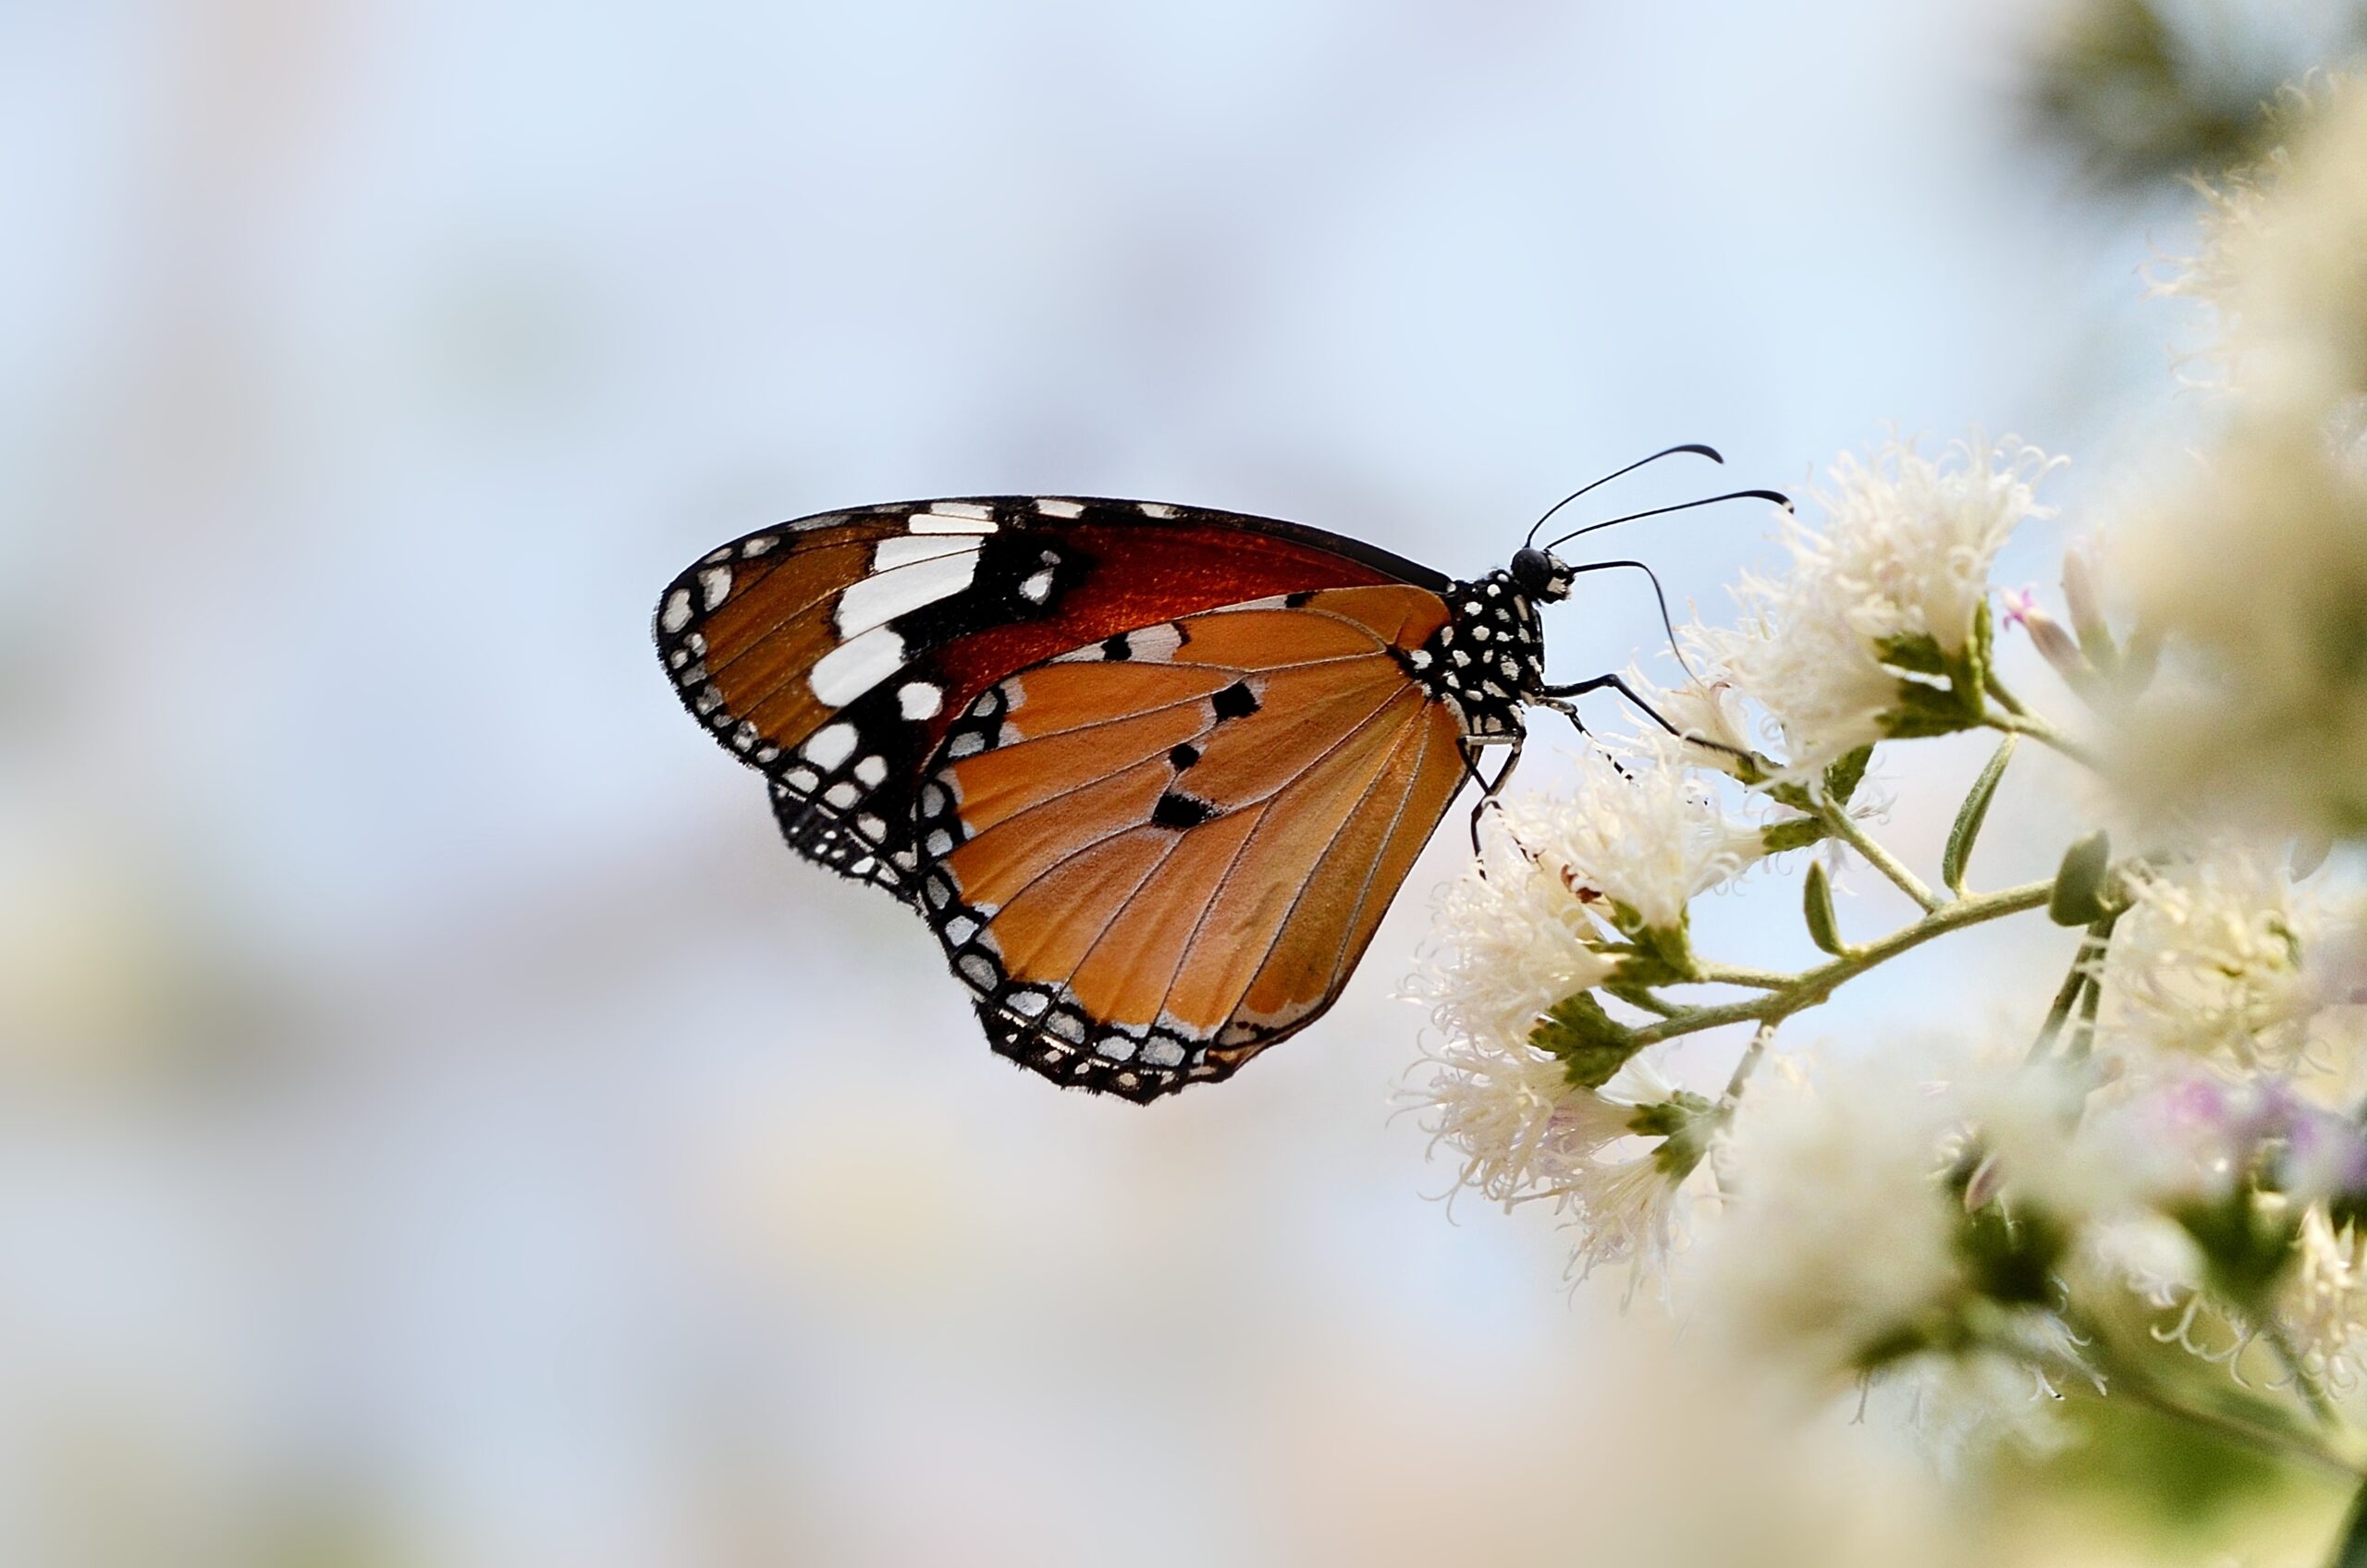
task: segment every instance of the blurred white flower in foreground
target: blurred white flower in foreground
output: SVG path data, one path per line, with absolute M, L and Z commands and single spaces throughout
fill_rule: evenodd
M 2179 860 L 2134 871 L 2128 877 L 2134 901 L 2118 922 L 2105 967 L 2108 992 L 2115 999 L 2115 1031 L 2132 1044 L 2209 1057 L 2243 1067 L 2291 1072 L 2311 1055 L 2313 1023 L 2332 998 L 2312 962 L 2334 931 L 2334 915 L 2320 894 L 2289 877 L 2281 859 L 2224 844 Z
M 2355 1220 L 2336 1220 L 2324 1205 L 2312 1205 L 2305 1213 L 2295 1246 L 2295 1256 L 2277 1292 L 2274 1313 L 2306 1373 L 2337 1390 L 2350 1390 L 2361 1381 L 2361 1345 L 2367 1343 L 2367 1256 Z
M 2076 1344 L 2039 1298 L 2062 1231 L 2045 1214 L 2005 1201 L 1984 1178 L 1994 1126 L 2015 1128 L 1999 1145 L 2025 1160 L 2039 1153 L 2044 1124 L 2067 1137 L 2061 1095 L 2051 1072 L 1981 1062 L 1967 1050 L 1911 1047 L 1763 1074 L 1736 1111 L 1727 1151 L 1736 1187 L 1703 1252 L 1697 1313 L 1715 1340 L 1760 1366 L 1788 1371 L 1811 1393 L 1870 1378 L 1908 1394 L 1919 1424 L 1945 1446 L 1993 1424 L 2032 1439 L 2048 1435 L 2054 1378 L 2081 1369 Z
M 2249 397 L 2317 403 L 2367 387 L 2367 91 L 2353 80 L 2320 78 L 2307 89 L 2287 90 L 2277 109 L 2290 140 L 2251 168 L 2235 171 L 2215 186 L 2202 183 L 2201 247 L 2194 255 L 2172 259 L 2156 284 L 2159 293 L 2196 298 L 2213 308 L 2219 331 L 2212 352 L 2231 386 Z
M 1845 454 L 1829 472 L 1829 485 L 1812 492 L 1826 515 L 1821 532 L 1787 517 L 1783 534 L 1792 563 L 1782 578 L 1747 575 L 1734 592 L 1744 617 L 1737 629 L 1701 629 L 1695 639 L 1781 729 L 1795 772 L 1818 770 L 1857 747 L 1888 736 L 1933 733 L 1978 721 L 1979 691 L 1962 691 L 1986 623 L 1981 612 L 1991 563 L 2013 529 L 2027 518 L 2049 515 L 2035 500 L 2034 485 L 2054 461 L 2024 444 L 1956 442 L 1934 460 L 1895 440 L 1865 460 Z
M 1792 1059 L 1759 1077 L 1740 1107 L 1729 1136 L 1732 1166 L 1748 1177 L 1723 1216 L 1718 1243 L 1704 1254 L 1702 1312 L 1745 1352 L 1771 1362 L 1800 1366 L 1821 1379 L 1862 1374 L 1959 1292 L 1963 1282 L 1952 1239 L 1962 1207 L 1941 1187 L 1950 1138 L 1961 1121 L 1955 1097 L 1918 1053 L 1886 1052 L 1811 1072 Z
M 2167 288 L 2203 298 L 2215 309 L 2231 389 L 2214 435 L 2119 528 L 2139 626 L 2165 648 L 2161 680 L 2128 717 L 2118 780 L 2139 803 L 2165 812 L 2206 802 L 2215 812 L 2272 827 L 2341 837 L 2367 833 L 2367 88 L 2322 88 L 2301 115 L 2289 147 L 2214 193 L 2205 248 Z

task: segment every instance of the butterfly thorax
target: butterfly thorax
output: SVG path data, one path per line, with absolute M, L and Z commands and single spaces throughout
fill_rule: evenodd
M 1473 582 L 1458 582 L 1443 592 L 1450 619 L 1404 659 L 1419 683 L 1457 714 L 1466 737 L 1514 738 L 1525 732 L 1521 711 L 1544 683 L 1542 636 L 1535 603 L 1509 571 L 1498 570 Z

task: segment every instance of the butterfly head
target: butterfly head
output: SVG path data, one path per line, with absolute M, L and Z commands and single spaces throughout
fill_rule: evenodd
M 1568 598 L 1573 579 L 1572 570 L 1552 553 L 1533 547 L 1523 547 L 1511 558 L 1509 575 L 1521 593 L 1534 603 L 1541 605 L 1557 603 Z

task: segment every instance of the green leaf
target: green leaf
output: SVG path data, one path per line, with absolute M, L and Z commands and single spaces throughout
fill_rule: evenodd
M 1830 765 L 1825 772 L 1824 780 L 1828 796 L 1836 806 L 1846 807 L 1866 774 L 1873 750 L 1872 745 L 1869 744 L 1855 749 Z
M 1950 679 L 1959 692 L 1965 693 L 1977 706 L 1992 667 L 1993 643 L 1993 623 L 1988 600 L 1985 596 L 1976 605 L 1969 642 L 1963 656 L 1950 668 Z
M 2115 912 L 2107 895 L 2115 891 L 2111 872 L 2109 835 L 2100 828 L 2074 842 L 2066 851 L 2055 880 L 2049 904 L 2049 917 L 2056 924 L 2068 926 L 2090 925 Z
M 1809 936 L 1819 949 L 1836 957 L 1846 956 L 1849 950 L 1839 936 L 1829 878 L 1821 861 L 1811 863 L 1805 880 L 1804 894 L 1804 917 Z
M 1944 850 L 1942 864 L 1943 879 L 1950 891 L 1964 894 L 1966 867 L 1974 844 L 2016 745 L 2016 736 L 2007 733 L 1979 775 L 1956 816 Z
M 1947 673 L 1947 658 L 1935 638 L 1928 633 L 1914 633 L 1878 640 L 1874 645 L 1877 655 L 1883 663 L 1894 668 L 1916 674 L 1938 677 Z
M 1703 1096 L 1687 1091 L 1677 1091 L 1670 1099 L 1637 1106 L 1627 1121 L 1628 1131 L 1642 1136 L 1669 1137 L 1682 1132 L 1695 1121 L 1715 1110 L 1715 1103 Z
M 1613 922 L 1631 940 L 1621 948 L 1600 949 L 1619 953 L 1618 978 L 1623 984 L 1654 986 L 1680 983 L 1693 979 L 1698 972 L 1689 943 L 1688 922 L 1683 915 L 1674 928 L 1652 927 L 1631 907 L 1613 900 Z
M 1580 992 L 1555 1005 L 1530 1032 L 1529 1043 L 1563 1060 L 1567 1079 L 1576 1086 L 1590 1089 L 1600 1088 L 1638 1048 L 1632 1032 L 1611 1018 L 1591 992 Z
M 1956 685 L 1942 686 L 1904 680 L 1897 683 L 1895 705 L 1879 716 L 1884 737 L 1899 739 L 1922 738 L 1951 733 L 1981 725 L 1985 718 L 1976 693 L 1968 700 Z
M 1821 822 L 1805 818 L 1768 824 L 1759 830 L 1765 852 L 1772 854 L 1810 846 L 1820 842 L 1829 835 L 1829 828 Z

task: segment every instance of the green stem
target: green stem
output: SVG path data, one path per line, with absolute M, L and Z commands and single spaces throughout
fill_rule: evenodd
M 1825 963 L 1792 975 L 1782 987 L 1734 1002 L 1682 1010 L 1664 1021 L 1636 1030 L 1630 1038 L 1636 1048 L 1730 1023 L 1749 1021 L 1770 1025 L 1827 999 L 1841 985 L 1882 962 L 1949 932 L 2045 905 L 2052 889 L 2051 879 L 1949 902 L 1912 925 Z
M 2047 1055 L 2077 1004 L 2080 1014 L 2080 1031 L 2067 1053 L 2072 1060 L 2084 1059 L 2092 1041 L 2102 986 L 2093 973 L 2108 948 L 2110 937 L 2117 917 L 2116 913 L 2098 920 L 2087 926 L 2065 978 L 2026 1060 L 2034 1063 Z
M 2097 773 L 2105 771 L 2101 759 L 2085 746 L 2074 741 L 2045 720 L 2032 714 L 1992 709 L 1985 714 L 1985 721 L 1990 727 L 2005 732 L 2026 736 Z M 1993 688 L 1993 695 L 1999 695 Z
M 2044 1059 L 2090 980 L 2084 963 L 2088 939 L 2083 936 L 2078 951 L 2055 997 L 2026 1060 L 2033 1063 Z
M 1772 1020 L 1761 1023 L 1739 1059 L 1721 1098 L 1721 1105 L 1729 1110 L 1737 1103 L 1748 1079 L 1776 1031 L 1777 1025 Z
M 1795 983 L 1797 976 L 1781 972 L 1707 962 L 1699 962 L 1694 978 L 1702 983 L 1720 984 L 1765 990 L 1780 990 Z
M 2115 913 L 2102 918 L 2090 926 L 2083 941 L 2083 962 L 2088 973 L 2087 986 L 2079 1000 L 2076 1028 L 2067 1049 L 2067 1058 L 2074 1062 L 2085 1060 L 2091 1053 L 2095 1037 L 2103 986 L 2099 971 L 2109 947 L 2112 933 L 2118 915 Z
M 1821 795 L 1817 802 L 1819 816 L 1834 834 L 1849 845 L 1927 913 L 1938 910 L 1944 902 L 1915 874 L 1872 839 L 1849 816 L 1846 811 Z

